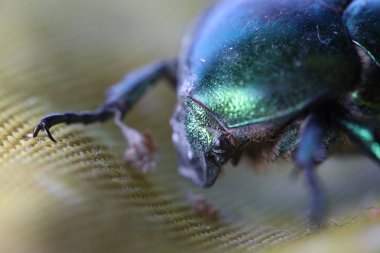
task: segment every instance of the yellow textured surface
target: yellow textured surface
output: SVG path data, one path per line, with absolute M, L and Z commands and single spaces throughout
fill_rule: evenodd
M 249 170 L 249 164 L 245 161 L 237 168 L 228 167 L 224 174 L 214 187 L 208 190 L 197 189 L 177 174 L 174 150 L 171 146 L 169 120 L 176 99 L 171 89 L 162 84 L 145 97 L 126 119 L 127 123 L 141 130 L 151 130 L 159 145 L 160 159 L 157 170 L 150 174 L 144 175 L 122 163 L 122 155 L 126 144 L 114 124 L 83 126 L 61 126 L 51 129 L 59 143 L 52 143 L 42 135 L 32 140 L 29 135 L 41 117 L 45 114 L 69 110 L 94 109 L 102 101 L 105 88 L 121 79 L 124 73 L 155 59 L 174 56 L 178 50 L 181 37 L 192 17 L 205 5 L 205 1 L 151 0 L 105 1 L 75 0 L 59 1 L 37 0 L 8 1 L 2 0 L 0 5 L 0 252 L 254 252 L 259 251 L 322 252 L 333 244 L 334 252 L 348 252 L 348 240 L 363 252 L 379 252 L 380 246 L 376 244 L 378 219 L 367 218 L 379 202 L 380 176 L 374 164 L 364 157 L 355 155 L 331 158 L 319 171 L 331 204 L 328 221 L 333 227 L 316 235 L 310 234 L 304 222 L 304 210 L 308 196 L 302 181 L 289 179 L 292 164 L 279 163 L 267 172 L 256 173 Z M 194 200 L 201 196 L 218 210 L 219 218 L 215 221 L 194 211 Z M 348 222 L 356 225 L 341 226 Z

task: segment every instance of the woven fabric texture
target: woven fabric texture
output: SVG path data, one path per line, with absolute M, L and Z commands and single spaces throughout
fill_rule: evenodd
M 153 60 L 175 56 L 180 46 L 181 38 L 192 19 L 207 2 L 201 0 L 183 1 L 174 0 L 78 1 L 23 0 L 23 1 L 0 1 L 0 252 L 271 252 L 304 252 L 309 248 L 321 252 L 380 252 L 380 213 L 377 209 L 380 198 L 380 174 L 375 163 L 348 148 L 349 155 L 335 155 L 318 170 L 331 206 L 328 218 L 329 228 L 318 233 L 311 232 L 305 223 L 305 209 L 308 197 L 302 178 L 296 179 L 289 177 L 293 167 L 290 163 L 280 162 L 263 171 L 252 171 L 247 160 L 235 168 L 228 166 L 214 187 L 208 190 L 198 189 L 177 174 L 175 152 L 171 144 L 169 120 L 175 104 L 175 95 L 170 87 L 161 83 L 142 99 L 125 120 L 127 124 L 140 130 L 150 131 L 156 138 L 159 149 L 159 160 L 156 170 L 146 175 L 124 164 L 122 157 L 126 144 L 117 127 L 112 123 L 83 126 L 58 126 L 51 129 L 58 143 L 52 143 L 42 134 L 37 138 L 30 138 L 33 129 L 43 115 L 57 112 L 95 109 L 103 100 L 105 90 L 129 71 Z

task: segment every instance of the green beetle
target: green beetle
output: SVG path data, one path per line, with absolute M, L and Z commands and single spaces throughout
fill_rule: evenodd
M 114 116 L 121 119 L 146 91 L 160 78 L 166 78 L 176 85 L 178 103 L 171 124 L 173 128 L 173 139 L 178 155 L 180 173 L 203 188 L 213 185 L 223 165 L 230 161 L 237 163 L 241 153 L 272 162 L 279 158 L 287 158 L 295 161 L 299 169 L 305 173 L 311 193 L 311 207 L 309 218 L 314 224 L 321 224 L 326 204 L 314 172 L 314 167 L 326 159 L 328 146 L 338 138 L 340 132 L 344 132 L 360 145 L 367 154 L 379 162 L 380 158 L 379 118 L 380 110 L 380 3 L 376 0 L 266 0 L 224 0 L 216 3 L 199 18 L 185 38 L 183 48 L 177 59 L 156 62 L 130 73 L 118 84 L 111 88 L 106 100 L 96 111 L 73 113 L 69 112 L 45 116 L 33 132 L 35 138 L 42 129 L 55 142 L 48 129 L 57 124 L 88 123 L 104 121 Z

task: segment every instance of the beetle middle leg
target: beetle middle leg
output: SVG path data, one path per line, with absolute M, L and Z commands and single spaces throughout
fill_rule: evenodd
M 342 116 L 334 119 L 335 123 L 356 143 L 360 146 L 362 150 L 366 152 L 368 156 L 375 160 L 380 165 L 380 133 L 378 127 L 378 123 L 368 122 L 365 123 L 358 120 L 353 117 L 346 116 Z
M 326 212 L 326 200 L 321 187 L 315 173 L 315 166 L 323 160 L 325 156 L 326 148 L 323 140 L 327 131 L 328 126 L 323 116 L 316 113 L 311 113 L 305 120 L 300 136 L 300 140 L 296 152 L 295 161 L 299 169 L 303 171 L 310 191 L 311 197 L 310 209 L 308 218 L 312 225 L 319 227 L 321 224 Z
M 85 111 L 76 113 L 72 112 L 66 112 L 48 115 L 42 119 L 33 132 L 33 137 L 37 136 L 42 129 L 45 132 L 51 141 L 56 142 L 49 129 L 54 126 L 61 123 L 70 124 L 78 123 L 87 124 L 106 121 L 116 114 L 117 114 L 119 118 L 122 118 L 142 96 L 150 88 L 161 78 L 166 78 L 174 84 L 176 83 L 176 60 L 164 60 L 149 64 L 126 75 L 122 81 L 111 87 L 107 94 L 105 102 L 95 111 Z

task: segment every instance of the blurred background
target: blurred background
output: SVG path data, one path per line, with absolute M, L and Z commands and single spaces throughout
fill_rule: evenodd
M 126 118 L 125 122 L 134 128 L 151 132 L 156 139 L 159 151 L 159 160 L 156 170 L 146 175 L 125 165 L 122 158 L 126 144 L 118 128 L 112 123 L 83 126 L 58 126 L 51 129 L 58 143 L 52 143 L 43 134 L 32 140 L 30 134 L 43 115 L 57 112 L 95 109 L 103 100 L 105 90 L 122 78 L 124 74 L 154 60 L 176 56 L 181 46 L 181 40 L 193 18 L 212 1 L 200 0 L 164 0 L 160 1 L 116 0 L 105 1 L 75 0 L 0 0 L 0 252 L 228 252 L 254 252 L 258 251 L 301 252 L 311 249 L 317 252 L 380 252 L 380 183 L 379 167 L 346 143 L 339 143 L 339 149 L 345 151 L 333 156 L 319 168 L 318 172 L 330 204 L 327 228 L 317 234 L 309 230 L 305 220 L 309 196 L 301 176 L 297 179 L 290 176 L 294 164 L 283 162 L 275 163 L 267 170 L 253 171 L 248 161 L 242 161 L 238 167 L 227 166 L 214 187 L 206 190 L 197 188 L 177 174 L 175 152 L 171 143 L 169 120 L 175 104 L 175 94 L 169 85 L 161 83 L 145 96 Z

